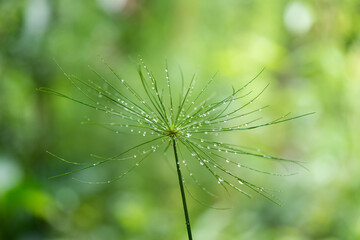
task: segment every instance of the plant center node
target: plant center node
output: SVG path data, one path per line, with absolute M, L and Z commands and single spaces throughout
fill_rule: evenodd
M 167 130 L 167 134 L 165 135 L 172 137 L 177 137 L 181 134 L 180 133 L 176 128 L 175 130 L 172 126 Z

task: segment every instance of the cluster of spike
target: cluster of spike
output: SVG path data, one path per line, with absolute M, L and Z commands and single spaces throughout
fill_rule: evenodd
M 106 62 L 105 64 L 121 84 L 120 88 L 116 86 L 90 67 L 97 77 L 96 80 L 89 80 L 85 81 L 64 72 L 69 81 L 78 89 L 87 100 L 79 100 L 48 88 L 40 88 L 41 91 L 57 95 L 105 113 L 117 120 L 109 123 L 100 123 L 89 120 L 82 123 L 99 125 L 116 133 L 137 134 L 147 138 L 145 141 L 115 156 L 109 158 L 93 155 L 98 161 L 92 164 L 87 164 L 79 169 L 54 176 L 58 177 L 98 166 L 110 161 L 134 160 L 135 164 L 124 173 L 111 180 L 98 182 L 86 182 L 96 184 L 113 182 L 121 178 L 138 166 L 154 152 L 158 149 L 163 147 L 165 152 L 173 142 L 177 145 L 182 159 L 182 163 L 191 179 L 205 191 L 212 195 L 194 176 L 187 162 L 197 162 L 209 172 L 222 187 L 235 189 L 248 197 L 252 197 L 245 189 L 250 189 L 278 204 L 273 195 L 264 188 L 251 183 L 229 170 L 228 164 L 238 168 L 243 168 L 259 173 L 281 176 L 285 175 L 260 170 L 247 166 L 238 161 L 239 156 L 248 156 L 293 163 L 302 166 L 299 162 L 271 156 L 250 148 L 214 141 L 209 135 L 218 136 L 219 133 L 253 129 L 276 124 L 305 116 L 312 113 L 287 118 L 288 114 L 269 122 L 258 124 L 253 124 L 261 118 L 244 121 L 239 125 L 238 121 L 248 116 L 252 116 L 268 107 L 268 105 L 244 112 L 243 110 L 255 101 L 265 90 L 267 86 L 254 96 L 244 102 L 240 101 L 251 95 L 252 91 L 242 94 L 245 88 L 257 78 L 262 71 L 242 87 L 238 89 L 233 88 L 232 93 L 221 100 L 211 101 L 212 97 L 208 97 L 206 91 L 214 78 L 213 76 L 202 88 L 195 89 L 197 74 L 193 75 L 187 88 L 185 87 L 183 74 L 181 72 L 181 91 L 174 92 L 174 86 L 177 82 L 171 80 L 167 65 L 165 69 L 165 79 L 160 83 L 140 58 L 138 73 L 142 89 L 136 88 L 122 78 Z M 71 164 L 79 165 L 83 163 L 71 162 L 52 154 L 56 158 Z

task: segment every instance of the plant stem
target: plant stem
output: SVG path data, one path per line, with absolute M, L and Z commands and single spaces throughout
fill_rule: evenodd
M 178 177 L 179 183 L 182 199 L 185 217 L 186 224 L 188 235 L 188 239 L 191 240 L 192 240 L 191 227 L 188 213 L 185 194 L 183 183 L 183 179 L 181 174 L 180 165 L 178 158 L 176 146 L 176 142 L 174 138 L 173 139 L 173 146 L 176 164 L 176 166 Z

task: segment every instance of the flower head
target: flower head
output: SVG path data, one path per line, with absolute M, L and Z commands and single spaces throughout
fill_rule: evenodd
M 251 198 L 250 189 L 277 203 L 272 194 L 265 189 L 250 182 L 243 176 L 237 173 L 237 169 L 244 169 L 264 174 L 283 176 L 282 174 L 272 173 L 251 167 L 246 164 L 246 158 L 250 157 L 294 163 L 303 166 L 298 162 L 264 154 L 260 150 L 217 141 L 219 134 L 250 130 L 280 123 L 305 116 L 309 114 L 292 117 L 285 116 L 263 123 L 256 123 L 261 117 L 248 118 L 257 115 L 269 105 L 258 108 L 251 108 L 253 102 L 258 99 L 268 86 L 266 86 L 255 95 L 250 91 L 246 92 L 249 85 L 256 79 L 258 75 L 238 89 L 233 88 L 231 93 L 225 97 L 213 100 L 213 96 L 209 96 L 209 86 L 213 81 L 213 77 L 203 86 L 196 88 L 197 74 L 193 75 L 186 88 L 185 81 L 181 76 L 181 84 L 171 79 L 167 66 L 162 80 L 157 79 L 141 58 L 138 71 L 141 88 L 136 87 L 131 83 L 117 74 L 109 65 L 105 63 L 117 79 L 118 83 L 109 81 L 93 69 L 97 79 L 85 81 L 73 76 L 64 73 L 71 83 L 84 95 L 87 100 L 80 100 L 47 88 L 43 88 L 39 90 L 60 96 L 110 115 L 114 121 L 107 123 L 93 122 L 89 120 L 84 124 L 93 124 L 102 126 L 118 134 L 136 134 L 142 137 L 140 143 L 112 157 L 104 157 L 92 154 L 97 161 L 75 170 L 58 175 L 53 177 L 62 176 L 98 166 L 111 161 L 131 160 L 135 162 L 132 167 L 117 177 L 110 180 L 97 182 L 86 182 L 95 184 L 115 182 L 137 167 L 155 151 L 162 148 L 166 151 L 172 143 L 177 145 L 180 155 L 180 162 L 188 172 L 188 176 L 197 184 L 200 183 L 193 174 L 190 166 L 195 164 L 207 170 L 210 176 L 225 189 L 231 188 Z M 68 161 L 50 153 L 54 156 L 65 162 L 78 165 L 82 163 Z M 204 187 L 200 187 L 206 191 Z

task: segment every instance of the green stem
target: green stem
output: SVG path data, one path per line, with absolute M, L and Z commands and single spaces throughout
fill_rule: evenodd
M 181 174 L 180 165 L 178 158 L 177 152 L 175 139 L 173 137 L 173 146 L 176 164 L 176 166 L 178 177 L 179 183 L 182 199 L 185 216 L 186 225 L 188 234 L 188 239 L 191 240 L 192 240 L 191 227 L 188 213 L 186 201 L 184 188 L 183 183 L 183 179 Z

